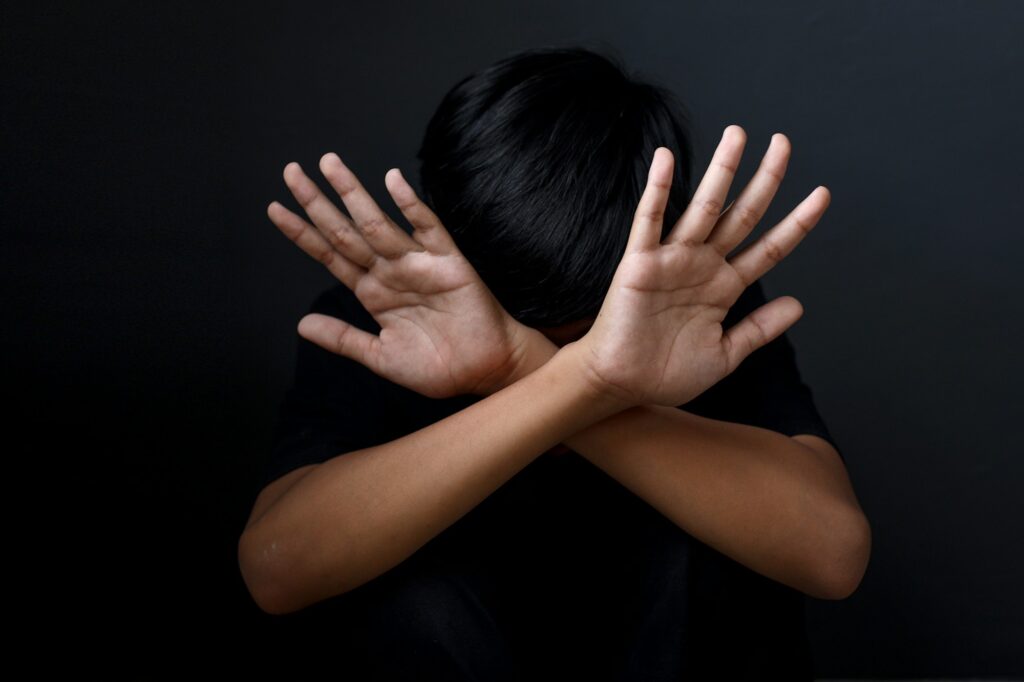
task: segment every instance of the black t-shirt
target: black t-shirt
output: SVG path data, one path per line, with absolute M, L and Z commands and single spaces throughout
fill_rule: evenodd
M 566 600 L 570 583 L 578 596 L 577 611 L 593 608 L 588 620 L 602 623 L 608 646 L 614 646 L 616 622 L 636 622 L 639 613 L 601 605 L 615 593 L 615 580 L 634 581 L 632 588 L 664 584 L 672 578 L 654 572 L 644 561 L 669 567 L 664 549 L 654 547 L 666 538 L 684 539 L 685 569 L 674 576 L 687 584 L 675 588 L 679 606 L 669 620 L 674 633 L 663 633 L 669 642 L 686 641 L 689 672 L 713 671 L 716 677 L 744 680 L 783 674 L 787 679 L 812 679 L 810 654 L 803 621 L 804 594 L 754 572 L 693 538 L 644 501 L 575 452 L 555 455 L 549 452 L 539 456 L 505 484 L 412 556 L 437 551 L 465 557 L 489 551 L 500 554 L 502 567 L 514 561 L 521 590 L 530 574 L 546 587 L 532 582 L 534 592 L 550 588 L 549 597 Z M 295 378 L 281 405 L 270 455 L 264 468 L 264 485 L 300 466 L 325 461 L 341 454 L 394 440 L 433 423 L 483 398 L 469 395 L 433 400 L 382 378 L 354 360 L 334 354 L 298 336 Z M 748 356 L 735 371 L 680 409 L 706 417 L 764 427 L 787 435 L 816 434 L 837 446 L 798 371 L 793 347 L 785 333 Z M 339 284 L 319 294 L 309 311 L 337 317 L 375 335 L 381 328 L 346 286 Z M 766 301 L 760 281 L 746 288 L 722 324 L 727 329 Z M 647 648 L 659 641 L 657 634 L 646 633 Z M 648 598 L 667 603 L 674 597 L 657 595 Z M 599 637 L 592 632 L 587 636 L 591 646 Z

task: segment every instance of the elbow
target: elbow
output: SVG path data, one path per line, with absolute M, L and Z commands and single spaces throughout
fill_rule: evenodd
M 238 544 L 238 562 L 242 578 L 251 596 L 256 604 L 263 612 L 273 615 L 282 615 L 299 610 L 303 605 L 296 599 L 292 585 L 295 573 L 292 569 L 293 559 L 279 548 L 280 543 L 262 536 L 254 527 L 249 527 L 241 534 Z
M 816 594 L 812 594 L 815 598 L 830 600 L 840 600 L 848 598 L 856 591 L 862 581 L 870 559 L 872 536 L 870 524 L 865 515 L 858 508 L 830 534 L 829 542 L 823 546 L 831 547 L 830 551 L 822 553 L 823 565 L 819 567 Z

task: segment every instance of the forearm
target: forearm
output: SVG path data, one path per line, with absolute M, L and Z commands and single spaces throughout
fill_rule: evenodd
M 844 593 L 846 584 L 858 581 L 863 562 L 864 520 L 845 471 L 827 466 L 819 453 L 783 434 L 758 427 L 705 418 L 676 408 L 650 405 L 623 410 L 567 436 L 562 442 L 624 485 L 691 535 L 755 571 L 814 596 L 828 599 Z M 559 349 L 547 339 L 534 344 L 519 377 L 540 366 Z
M 538 455 L 593 422 L 619 411 L 622 407 L 594 392 L 580 374 L 575 356 L 560 352 L 552 360 L 526 377 L 444 419 L 391 442 L 344 454 L 317 466 L 286 491 L 243 533 L 239 555 L 245 580 L 262 609 L 278 613 L 297 610 L 322 599 L 351 590 L 401 562 L 496 490 Z
M 820 454 L 787 436 L 767 429 L 706 418 L 676 408 L 640 405 L 600 421 L 567 438 L 564 443 L 621 483 L 694 537 L 753 570 L 819 599 L 844 597 L 850 583 L 858 583 L 861 566 L 860 508 L 850 494 L 849 480 L 840 480 L 835 469 L 826 465 Z

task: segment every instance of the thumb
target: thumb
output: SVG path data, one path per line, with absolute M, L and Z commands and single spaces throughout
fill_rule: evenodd
M 782 334 L 804 315 L 802 304 L 793 296 L 782 296 L 760 306 L 730 328 L 726 333 L 723 340 L 728 358 L 728 374 L 733 372 L 751 353 L 767 344 Z
M 380 341 L 379 336 L 371 334 L 340 319 L 317 313 L 309 313 L 299 320 L 297 330 L 300 336 L 331 352 L 354 360 L 376 372 Z

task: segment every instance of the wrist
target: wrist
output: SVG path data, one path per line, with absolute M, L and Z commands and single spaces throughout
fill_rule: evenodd
M 527 376 L 545 364 L 558 352 L 559 348 L 539 331 L 521 324 L 518 331 L 519 339 L 516 345 L 517 350 L 512 359 L 509 372 L 486 391 L 485 396 L 495 393 Z
M 609 390 L 603 382 L 599 381 L 585 358 L 586 349 L 578 340 L 559 347 L 547 364 L 557 365 L 565 380 L 575 383 L 579 392 L 594 409 L 599 420 L 631 408 L 637 405 Z

